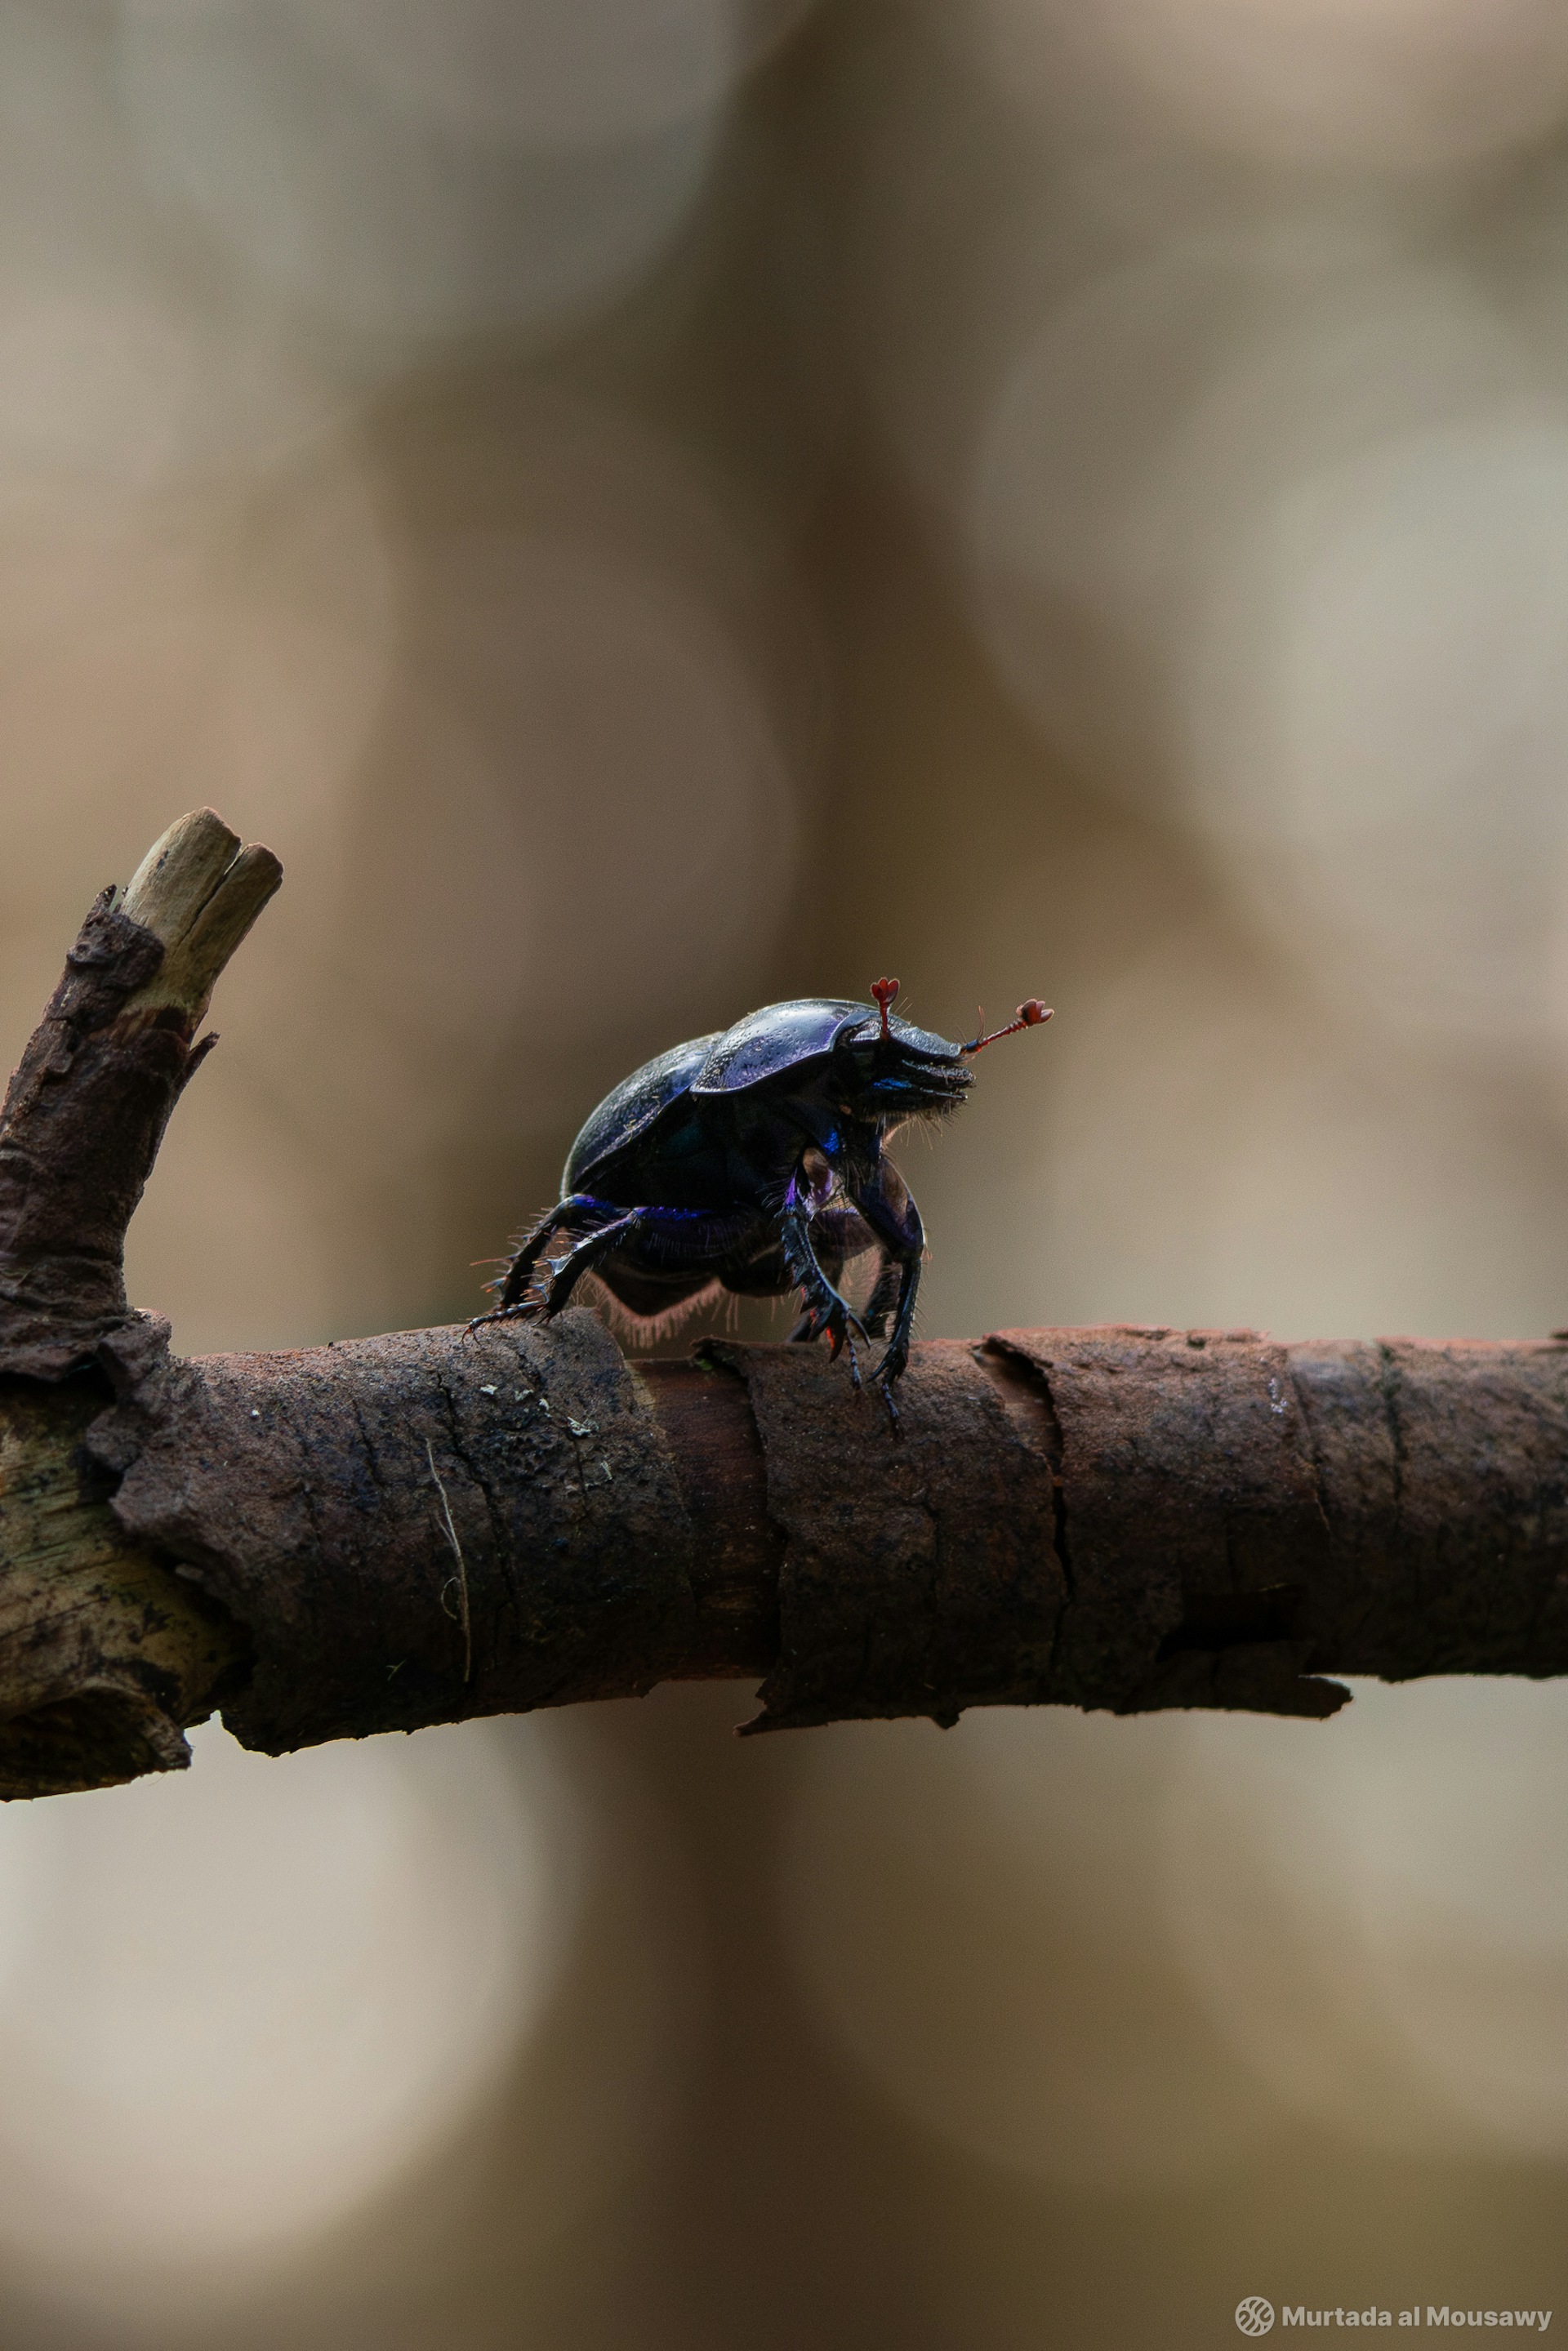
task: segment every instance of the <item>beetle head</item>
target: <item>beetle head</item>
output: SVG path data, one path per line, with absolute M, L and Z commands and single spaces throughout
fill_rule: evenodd
M 1038 999 L 1029 999 L 1008 1026 L 959 1045 L 895 1017 L 891 1010 L 900 988 L 896 978 L 873 981 L 870 991 L 877 1010 L 860 1022 L 846 1023 L 835 1040 L 834 1057 L 841 1063 L 850 1106 L 863 1115 L 884 1121 L 945 1116 L 963 1101 L 973 1081 L 964 1061 L 1003 1036 L 1040 1024 L 1052 1016 Z

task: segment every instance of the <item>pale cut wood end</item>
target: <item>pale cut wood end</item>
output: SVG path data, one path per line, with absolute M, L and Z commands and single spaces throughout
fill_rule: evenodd
M 166 951 L 162 966 L 128 1008 L 149 1014 L 172 1006 L 195 1023 L 204 1016 L 218 977 L 281 882 L 282 865 L 271 850 L 256 844 L 246 847 L 214 810 L 203 808 L 177 820 L 150 850 L 125 893 L 119 910 L 162 940 Z

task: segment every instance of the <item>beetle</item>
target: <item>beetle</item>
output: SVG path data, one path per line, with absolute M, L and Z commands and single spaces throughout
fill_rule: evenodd
M 1052 1018 L 1038 999 L 1029 999 L 1007 1026 L 958 1045 L 893 1016 L 898 980 L 874 981 L 870 1002 L 810 998 L 762 1008 L 728 1028 L 676 1046 L 630 1075 L 597 1106 L 566 1159 L 559 1200 L 523 1237 L 493 1289 L 499 1301 L 468 1329 L 517 1317 L 552 1318 L 565 1307 L 579 1279 L 591 1270 L 632 1317 L 646 1322 L 688 1309 L 717 1288 L 746 1297 L 801 1292 L 803 1312 L 789 1336 L 800 1343 L 828 1335 L 833 1360 L 847 1347 L 853 1387 L 862 1385 L 854 1337 L 887 1339 L 873 1377 L 887 1403 L 907 1362 L 925 1242 L 919 1211 L 884 1147 L 892 1132 L 912 1119 L 944 1119 L 963 1102 L 973 1079 L 964 1061 L 995 1040 Z M 839 1288 L 845 1261 L 875 1249 L 881 1259 L 865 1309 L 858 1312 Z M 559 1237 L 572 1245 L 536 1279 L 547 1248 Z

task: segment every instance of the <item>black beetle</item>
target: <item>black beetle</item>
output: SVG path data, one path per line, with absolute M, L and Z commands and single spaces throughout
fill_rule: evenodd
M 1052 1017 L 1036 998 L 1024 1003 L 1008 1026 L 959 1046 L 890 1016 L 899 983 L 873 982 L 873 1003 L 805 998 L 761 1008 L 727 1029 L 674 1047 L 626 1079 L 605 1098 L 582 1127 L 564 1166 L 560 1200 L 532 1227 L 495 1283 L 500 1302 L 468 1326 L 561 1311 L 580 1277 L 591 1270 L 632 1316 L 648 1322 L 691 1305 L 717 1286 L 738 1295 L 776 1296 L 799 1289 L 805 1310 L 790 1338 L 831 1337 L 833 1358 L 848 1344 L 852 1382 L 861 1384 L 852 1333 L 883 1338 L 891 1313 L 893 1328 L 874 1377 L 885 1398 L 906 1365 L 925 1237 L 916 1206 L 883 1147 L 890 1133 L 911 1119 L 944 1117 L 962 1102 L 973 1080 L 961 1061 L 995 1040 Z M 874 1248 L 882 1260 L 865 1311 L 857 1313 L 838 1289 L 844 1261 Z M 534 1288 L 535 1268 L 557 1234 L 575 1244 L 548 1266 L 549 1283 Z

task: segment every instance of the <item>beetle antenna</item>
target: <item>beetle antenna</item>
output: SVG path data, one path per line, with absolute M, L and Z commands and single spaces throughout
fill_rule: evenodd
M 1019 1007 L 1017 1016 L 1011 1022 L 988 1034 L 981 1035 L 960 1047 L 959 1050 L 966 1055 L 975 1054 L 990 1043 L 1025 1029 L 1039 1025 L 1053 1017 L 1053 1008 L 1046 1008 L 1039 998 L 1030 998 Z
M 895 978 L 885 977 L 872 982 L 870 993 L 879 1008 L 881 1016 L 881 1038 L 885 1040 L 890 1038 L 889 1017 L 890 1010 L 900 991 L 900 982 Z

